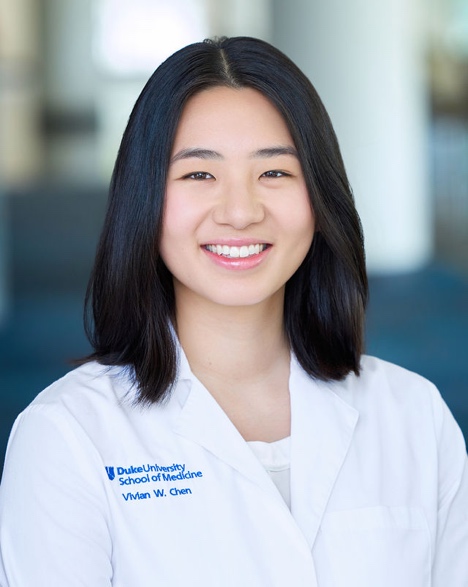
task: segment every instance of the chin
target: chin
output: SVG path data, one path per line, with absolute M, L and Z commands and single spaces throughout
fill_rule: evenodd
M 283 303 L 282 295 L 278 292 L 271 294 L 267 294 L 263 295 L 257 291 L 248 293 L 243 291 L 242 293 L 233 291 L 226 295 L 214 296 L 211 299 L 212 303 L 222 306 L 234 308 L 239 308 L 257 307 L 263 304 L 273 303 L 273 304 L 278 302 Z

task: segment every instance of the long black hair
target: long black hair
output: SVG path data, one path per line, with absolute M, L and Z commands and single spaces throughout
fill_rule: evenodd
M 177 124 L 187 100 L 196 93 L 211 87 L 253 88 L 269 99 L 283 116 L 298 152 L 316 221 L 316 233 L 306 258 L 285 286 L 285 328 L 293 351 L 305 371 L 314 377 L 325 380 L 340 380 L 352 371 L 359 375 L 360 356 L 363 351 L 364 312 L 367 299 L 367 282 L 361 226 L 332 124 L 317 93 L 308 79 L 289 58 L 266 42 L 248 36 L 205 41 L 187 46 L 169 57 L 151 76 L 134 106 L 120 146 L 111 182 L 107 213 L 86 298 L 86 332 L 95 351 L 85 360 L 96 360 L 105 365 L 124 365 L 132 367 L 141 402 L 158 402 L 168 393 L 177 376 L 177 347 L 172 328 L 175 306 L 172 278 L 159 253 L 167 172 Z

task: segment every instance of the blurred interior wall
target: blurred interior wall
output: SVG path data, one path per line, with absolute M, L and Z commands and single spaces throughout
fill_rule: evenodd
M 208 0 L 208 5 L 210 36 L 250 36 L 262 39 L 271 42 L 272 30 L 272 9 L 271 0 Z
M 431 0 L 430 23 L 430 45 L 429 58 L 431 77 L 432 119 L 431 154 L 435 225 L 435 242 L 439 259 L 456 266 L 468 274 L 468 3 L 464 0 Z
M 41 167 L 42 159 L 39 123 L 42 87 L 41 78 L 40 15 L 40 7 L 37 0 L 1 0 L 0 6 L 0 175 L 3 185 L 21 181 L 37 174 Z
M 424 16 L 419 0 L 350 0 L 346 2 L 339 0 L 291 0 L 287 2 L 273 0 L 273 42 L 299 64 L 315 85 L 332 119 L 342 148 L 343 155 L 364 227 L 369 270 L 376 272 L 407 271 L 419 268 L 429 260 L 431 254 L 432 232 L 431 205 L 427 174 L 427 107 L 425 95 Z
M 97 175 L 95 134 L 97 129 L 96 110 L 96 70 L 93 56 L 94 4 L 93 0 L 42 0 L 42 40 L 44 60 L 43 76 L 44 80 L 44 94 L 42 118 L 42 127 L 46 150 L 46 168 L 49 176 L 64 177 L 69 181 L 94 181 Z
M 39 123 L 41 97 L 39 32 L 38 28 L 39 7 L 36 0 L 1 0 L 0 5 L 0 325 L 6 316 L 9 305 L 9 290 L 10 292 L 8 237 L 9 224 L 7 209 L 4 199 L 6 187 L 37 175 L 41 166 L 42 158 Z

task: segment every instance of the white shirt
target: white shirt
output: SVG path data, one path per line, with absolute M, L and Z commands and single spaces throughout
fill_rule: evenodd
M 247 443 L 271 478 L 289 508 L 291 507 L 290 490 L 290 448 L 291 440 L 289 436 L 280 440 L 272 442 L 254 441 L 250 441 Z
M 314 381 L 292 359 L 290 382 L 291 406 L 291 507 L 290 511 L 267 473 L 211 395 L 192 374 L 183 356 L 178 379 L 168 403 L 144 408 L 134 404 L 135 392 L 124 368 L 105 368 L 92 362 L 70 373 L 40 394 L 18 418 L 11 435 L 0 493 L 0 586 L 5 587 L 147 587 L 151 585 L 217 587 L 462 587 L 468 586 L 468 483 L 465 448 L 462 434 L 435 388 L 421 377 L 374 358 L 364 357 L 361 377 L 350 374 L 344 382 L 326 383 Z

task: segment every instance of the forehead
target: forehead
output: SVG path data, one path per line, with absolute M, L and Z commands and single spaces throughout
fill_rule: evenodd
M 183 110 L 176 132 L 174 150 L 196 146 L 201 147 L 210 147 L 219 146 L 224 143 L 236 144 L 238 148 L 259 148 L 275 144 L 287 144 L 293 146 L 293 142 L 285 121 L 275 106 L 260 92 L 251 88 L 236 89 L 225 87 L 215 87 L 197 93 L 188 100 Z

